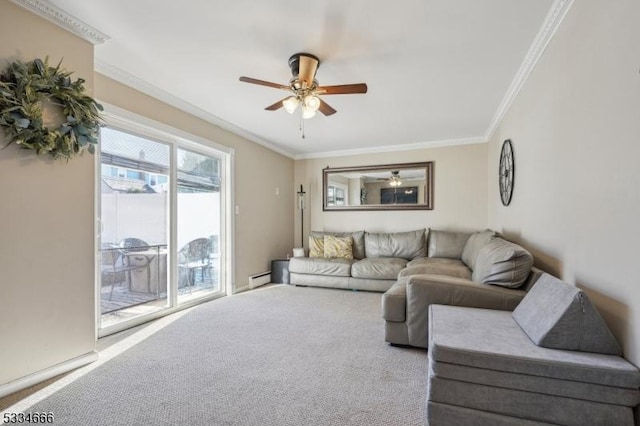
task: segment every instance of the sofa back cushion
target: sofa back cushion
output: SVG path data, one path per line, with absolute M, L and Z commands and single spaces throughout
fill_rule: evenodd
M 382 257 L 392 257 L 408 259 L 409 260 L 420 257 L 426 257 L 425 229 L 415 231 L 392 233 L 373 233 L 365 232 L 364 241 L 365 239 L 365 252 L 367 258 Z
M 309 238 L 310 257 L 325 257 L 324 252 L 324 235 L 330 235 L 338 237 L 351 237 L 353 246 L 353 258 L 358 259 L 363 259 L 365 256 L 364 231 L 348 232 L 334 232 L 310 231 Z M 316 251 L 312 251 L 315 245 Z
M 541 347 L 618 355 L 622 353 L 621 348 L 597 310 L 591 303 L 586 294 L 576 287 L 562 281 L 544 272 L 512 314 L 513 318 L 534 343 Z
M 533 262 L 533 257 L 529 252 L 520 246 L 497 237 L 495 237 L 483 246 L 480 250 L 473 268 L 472 280 L 481 283 L 498 285 L 511 288 L 516 288 L 521 286 L 525 281 L 530 272 Z
M 462 253 L 470 234 L 463 232 L 458 232 L 434 230 L 429 229 L 428 238 L 428 257 L 442 258 L 461 259 Z
M 461 256 L 462 260 L 469 268 L 474 269 L 475 263 L 481 248 L 496 236 L 496 232 L 486 228 L 485 230 L 471 234 L 466 241 Z

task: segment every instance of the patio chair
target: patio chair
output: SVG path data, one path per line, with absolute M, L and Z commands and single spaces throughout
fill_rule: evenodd
M 122 249 L 118 246 L 110 244 L 103 244 L 101 251 L 101 282 L 102 286 L 111 285 L 109 300 L 112 300 L 114 286 L 128 280 L 129 284 L 131 279 L 130 274 L 132 269 L 140 269 L 140 265 L 133 265 L 128 262 L 127 258 L 124 254 Z
M 142 239 L 129 237 L 121 240 L 118 245 L 123 249 L 121 250 L 123 263 L 128 271 L 129 286 L 131 287 L 131 270 L 146 269 L 147 281 L 147 287 L 150 292 L 150 281 L 151 277 L 150 270 L 150 257 L 145 255 L 135 255 L 135 253 L 145 251 L 149 249 L 149 244 Z
M 210 268 L 212 267 L 211 259 L 212 247 L 212 241 L 208 238 L 199 238 L 191 241 L 181 248 L 178 254 L 178 267 L 186 272 L 187 284 L 190 289 L 195 285 L 196 278 L 195 274 L 199 268 L 202 279 L 204 281 L 206 271 L 209 270 L 209 275 L 211 276 Z

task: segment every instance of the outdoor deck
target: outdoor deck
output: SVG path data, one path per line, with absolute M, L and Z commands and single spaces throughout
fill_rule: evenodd
M 114 324 L 118 322 L 165 308 L 167 303 L 166 283 L 162 283 L 157 291 L 139 291 L 131 290 L 127 281 L 114 284 L 112 291 L 111 284 L 102 285 L 100 299 L 102 319 L 102 326 Z M 219 285 L 218 273 L 214 268 L 203 275 L 200 272 L 194 274 L 193 285 L 189 286 L 185 280 L 178 289 L 178 298 L 195 297 L 216 290 Z M 150 287 L 158 289 L 157 285 L 154 281 Z

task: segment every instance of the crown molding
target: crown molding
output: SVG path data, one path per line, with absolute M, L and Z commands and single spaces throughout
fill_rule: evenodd
M 304 154 L 299 154 L 294 157 L 295 160 L 313 159 L 354 155 L 359 155 L 389 152 L 407 151 L 431 148 L 487 143 L 487 140 L 483 137 L 469 137 L 471 138 L 451 139 L 396 145 L 391 145 L 348 150 L 329 151 L 316 153 Z
M 105 62 L 95 57 L 95 63 L 94 70 L 103 75 L 161 101 L 180 110 L 199 118 L 207 122 L 244 138 L 289 158 L 295 159 L 294 154 L 274 145 L 274 144 L 225 120 L 175 96 L 119 68 Z
M 386 152 L 404 151 L 449 146 L 486 143 L 487 139 L 483 137 L 478 137 L 432 141 L 399 145 L 395 145 L 348 150 L 333 151 L 305 154 L 295 154 L 285 150 L 268 141 L 263 139 L 252 133 L 245 130 L 167 92 L 123 70 L 95 57 L 95 71 L 110 78 L 185 112 L 264 147 L 294 160 L 366 154 Z
M 111 38 L 110 37 L 80 20 L 74 17 L 56 6 L 45 0 L 10 0 L 15 4 L 24 8 L 61 27 L 62 27 L 95 45 L 103 43 Z
M 485 139 L 489 140 L 500 124 L 512 104 L 540 59 L 543 53 L 555 34 L 561 23 L 572 5 L 574 0 L 555 0 L 548 13 L 542 26 L 527 53 L 510 86 L 502 100 L 485 134 Z
M 347 150 L 329 151 L 305 154 L 295 154 L 279 147 L 275 144 L 218 117 L 143 80 L 97 58 L 95 60 L 95 71 L 207 122 L 265 147 L 287 157 L 298 160 L 401 151 L 415 150 L 429 148 L 485 143 L 490 140 L 544 52 L 573 3 L 574 0 L 555 0 L 540 29 L 500 104 L 484 136 L 456 139 L 430 141 L 424 142 Z M 40 5 L 45 4 L 65 14 L 44 0 L 10 0 L 27 8 L 32 9 L 29 5 L 36 4 Z M 76 22 L 75 18 L 70 18 Z

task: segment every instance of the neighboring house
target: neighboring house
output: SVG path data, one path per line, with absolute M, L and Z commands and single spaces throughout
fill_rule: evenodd
M 132 179 L 123 177 L 105 176 L 101 176 L 102 186 L 102 193 L 111 193 L 115 192 L 122 193 L 156 193 L 156 191 L 143 180 Z

